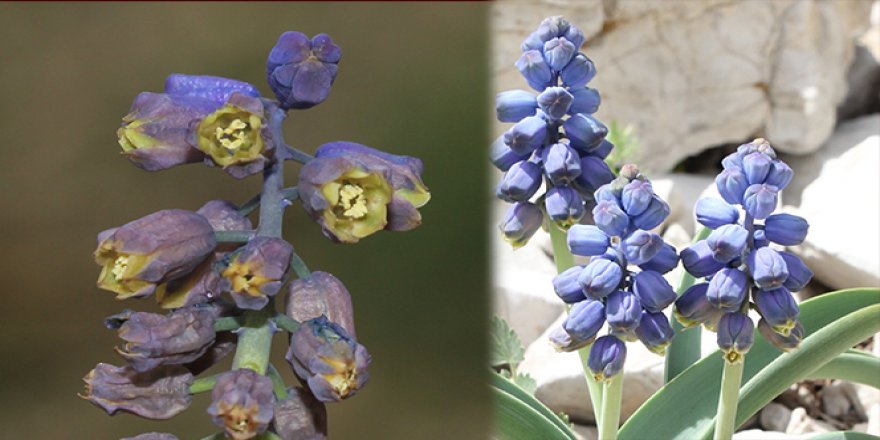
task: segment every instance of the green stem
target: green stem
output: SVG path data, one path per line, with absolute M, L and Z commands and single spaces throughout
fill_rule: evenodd
M 217 376 L 211 376 L 209 377 L 201 378 L 194 380 L 192 384 L 189 389 L 189 394 L 197 394 L 207 392 L 212 390 L 215 385 L 217 381 Z
M 725 360 L 723 369 L 721 389 L 719 400 L 714 437 L 715 440 L 730 440 L 734 433 L 738 399 L 742 377 L 744 364 L 744 358 L 738 362 L 732 363 Z
M 269 314 L 273 308 L 272 301 L 268 307 L 259 311 L 248 311 L 244 313 L 244 324 L 239 333 L 237 347 L 233 360 L 232 369 L 247 368 L 265 376 L 268 367 L 273 331 L 272 327 L 269 322 Z
M 270 363 L 268 367 L 268 376 L 272 380 L 274 393 L 278 401 L 285 400 L 288 394 L 287 391 L 286 386 L 279 372 L 274 365 Z
M 297 331 L 301 325 L 299 322 L 282 313 L 280 313 L 275 315 L 273 318 L 274 323 L 280 328 L 290 333 L 293 333 Z
M 222 243 L 245 243 L 255 236 L 255 231 L 215 231 L 214 235 L 217 242 Z
M 285 158 L 291 160 L 304 164 L 316 158 L 311 155 L 300 150 L 285 144 L 281 142 L 279 147 L 283 148 L 285 154 Z
M 215 320 L 214 324 L 214 328 L 216 332 L 237 330 L 244 325 L 243 318 L 239 317 L 222 317 Z
M 567 242 L 566 233 L 554 223 L 548 219 L 546 223 L 550 235 L 554 258 L 558 274 L 576 265 L 575 264 L 574 257 L 568 248 Z M 599 420 L 600 418 L 603 396 L 602 386 L 596 381 L 588 367 L 587 362 L 592 343 L 578 350 L 578 352 L 587 385 L 595 420 Z
M 302 279 L 310 277 L 311 273 L 305 263 L 298 254 L 294 252 L 291 259 L 290 263 L 290 267 L 294 270 L 298 278 Z
M 599 440 L 616 440 L 618 431 L 622 399 L 623 377 L 623 372 L 621 371 L 606 382 L 604 386 L 604 393 L 602 405 L 601 418 L 598 424 Z

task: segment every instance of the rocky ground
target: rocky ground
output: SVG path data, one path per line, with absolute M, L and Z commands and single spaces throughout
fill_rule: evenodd
M 821 2 L 811 1 L 740 2 L 701 0 L 659 3 L 616 0 L 578 2 L 571 0 L 544 0 L 537 2 L 500 1 L 494 7 L 495 75 L 497 91 L 525 87 L 511 63 L 517 58 L 519 41 L 547 15 L 565 14 L 589 36 L 584 51 L 596 62 L 599 74 L 592 84 L 604 98 L 598 119 L 633 125 L 642 148 L 635 160 L 648 173 L 658 194 L 669 202 L 673 213 L 657 230 L 679 250 L 689 243 L 695 231 L 693 205 L 698 198 L 715 193 L 713 181 L 721 157 L 734 146 L 758 136 L 767 138 L 797 174 L 783 194 L 781 210 L 805 216 L 812 225 L 806 243 L 788 249 L 802 257 L 815 273 L 815 280 L 798 295 L 803 299 L 841 288 L 880 285 L 880 5 L 880 1 Z M 563 316 L 563 307 L 549 284 L 555 274 L 548 236 L 540 231 L 529 245 L 514 252 L 499 239 L 495 239 L 494 312 L 506 319 L 527 346 L 526 359 L 520 367 L 538 382 L 536 396 L 554 410 L 567 413 L 584 439 L 596 437 L 578 355 L 556 353 L 547 345 L 545 331 Z M 735 439 L 802 439 L 813 433 L 847 429 L 880 435 L 880 389 L 838 381 L 807 381 L 792 387 L 753 418 L 735 435 Z M 629 344 L 622 418 L 629 415 L 662 384 L 663 360 L 637 344 Z M 714 334 L 704 332 L 704 354 L 715 350 Z M 880 337 L 859 347 L 880 355 Z M 668 279 L 675 286 L 681 273 L 673 270 Z M 496 222 L 505 207 L 499 202 L 495 210 Z

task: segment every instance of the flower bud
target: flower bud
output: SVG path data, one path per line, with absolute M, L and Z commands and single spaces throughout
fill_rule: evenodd
M 670 208 L 668 204 L 657 196 L 655 194 L 652 198 L 651 202 L 643 212 L 632 219 L 633 225 L 643 230 L 650 230 L 660 225 L 670 214 Z
M 759 185 L 752 185 L 748 187 L 743 196 L 743 206 L 746 211 L 756 219 L 765 219 L 775 210 L 777 203 L 777 199 L 778 189 L 771 185 L 761 184 Z
M 611 142 L 604 138 L 599 144 L 599 145 L 594 148 L 590 150 L 590 153 L 594 155 L 600 159 L 605 159 L 610 153 L 613 150 L 614 146 Z
M 774 330 L 784 336 L 788 336 L 797 323 L 797 318 L 799 314 L 799 308 L 792 295 L 787 289 L 782 287 L 769 290 L 764 290 L 755 294 L 754 299 L 760 314 Z
M 232 297 L 239 308 L 254 310 L 262 309 L 268 302 L 270 297 L 276 295 L 284 283 L 293 251 L 292 246 L 281 238 L 259 236 L 254 238 L 238 251 L 234 255 L 229 263 L 221 273 L 221 289 L 231 292 Z
M 96 263 L 103 267 L 97 283 L 99 288 L 115 292 L 119 299 L 148 296 L 154 292 L 158 284 L 187 274 L 202 262 L 215 248 L 214 230 L 205 218 L 193 212 L 181 210 L 162 210 L 133 221 L 119 227 L 98 234 L 98 246 L 94 254 Z
M 290 345 L 286 358 L 301 381 L 306 384 L 317 399 L 323 402 L 340 401 L 353 395 L 365 385 L 369 378 L 367 368 L 372 360 L 365 347 L 359 344 L 340 326 L 322 316 L 302 323 L 301 328 L 291 335 Z
M 756 285 L 763 290 L 770 290 L 782 286 L 789 275 L 785 261 L 777 251 L 769 247 L 762 247 L 751 252 L 748 257 L 748 266 Z
M 749 232 L 741 226 L 734 224 L 727 224 L 719 227 L 715 230 L 707 237 L 706 241 L 716 260 L 722 263 L 727 263 L 741 255 L 747 244 Z
M 572 115 L 580 113 L 588 114 L 592 114 L 598 111 L 601 100 L 600 94 L 594 89 L 587 87 L 581 87 L 568 90 L 574 98 L 568 111 Z
M 734 268 L 723 268 L 715 274 L 709 283 L 706 294 L 709 302 L 715 307 L 725 312 L 730 313 L 739 309 L 746 297 L 748 289 L 748 278 L 746 274 L 738 269 Z
M 664 242 L 659 251 L 654 256 L 646 262 L 638 266 L 643 270 L 658 272 L 664 274 L 675 268 L 679 262 L 679 256 L 674 247 Z
M 592 213 L 595 224 L 604 232 L 610 236 L 624 236 L 629 225 L 629 218 L 619 206 L 616 201 L 600 200 L 593 209 Z
M 748 143 L 740 145 L 737 149 L 737 152 L 743 156 L 755 152 L 760 152 L 766 154 L 772 159 L 776 159 L 777 155 L 766 139 L 761 138 L 757 138 Z
M 227 78 L 213 76 L 201 75 L 171 74 L 165 80 L 165 93 L 177 97 L 204 99 L 212 103 L 216 107 L 224 105 L 235 92 L 253 98 L 259 98 L 260 94 L 257 88 L 249 83 Z
M 247 96 L 240 93 L 233 93 L 224 105 L 202 119 L 195 129 L 193 142 L 206 156 L 205 160 L 208 164 L 219 166 L 234 178 L 239 179 L 262 172 L 274 159 L 274 151 L 275 145 L 268 128 L 263 105 L 259 98 Z
M 724 264 L 719 262 L 714 258 L 713 253 L 706 241 L 707 240 L 701 240 L 680 252 L 681 261 L 687 272 L 697 278 L 705 277 L 714 274 L 720 269 L 724 267 Z
M 563 123 L 563 127 L 567 137 L 570 141 L 572 146 L 579 149 L 583 149 L 587 151 L 593 149 L 604 139 L 608 132 L 607 127 L 589 114 L 578 113 L 572 116 Z
M 509 243 L 516 249 L 526 244 L 541 226 L 543 221 L 544 215 L 540 208 L 533 204 L 528 202 L 516 202 L 507 210 L 499 226 L 505 240 Z
M 607 296 L 605 310 L 606 318 L 610 327 L 617 331 L 626 333 L 631 332 L 638 326 L 642 309 L 642 305 L 638 296 L 632 292 L 621 290 L 616 290 Z
M 645 180 L 634 179 L 624 187 L 621 196 L 621 202 L 624 209 L 629 216 L 637 216 L 643 213 L 649 207 L 653 200 L 654 194 L 651 183 Z
M 544 59 L 553 72 L 560 72 L 573 58 L 578 48 L 564 37 L 559 37 L 548 40 L 543 47 Z
M 743 355 L 747 353 L 753 345 L 754 339 L 754 324 L 747 315 L 739 312 L 727 313 L 721 317 L 717 329 L 717 343 L 724 355 L 725 360 L 729 363 L 738 363 L 743 361 Z
M 780 245 L 789 246 L 797 245 L 803 242 L 808 232 L 809 225 L 805 219 L 801 217 L 789 214 L 782 213 L 768 216 L 764 223 L 764 230 L 767 239 Z
M 189 407 L 191 400 L 189 389 L 193 381 L 193 375 L 182 366 L 162 366 L 140 374 L 129 367 L 118 367 L 108 364 L 100 363 L 84 377 L 86 388 L 85 394 L 80 396 L 112 415 L 121 410 L 146 418 L 156 420 L 168 419 L 182 412 Z
M 723 313 L 712 305 L 708 300 L 706 293 L 708 288 L 708 283 L 700 283 L 692 286 L 685 291 L 675 302 L 673 313 L 676 319 L 686 328 L 701 324 L 707 324 L 708 327 L 714 328 Z
M 778 251 L 779 255 L 783 258 L 787 270 L 789 274 L 783 284 L 786 289 L 793 292 L 800 291 L 809 283 L 813 276 L 813 272 L 809 269 L 801 259 L 795 255 L 788 252 Z
M 675 301 L 677 296 L 671 285 L 665 279 L 660 273 L 652 271 L 642 271 L 635 275 L 632 280 L 632 290 L 638 297 L 643 307 L 650 312 L 661 312 Z
M 548 118 L 555 121 L 563 118 L 568 112 L 574 99 L 573 95 L 564 88 L 560 87 L 549 87 L 542 92 L 537 98 L 537 102 L 541 109 Z
M 574 266 L 560 273 L 554 277 L 552 281 L 555 293 L 566 303 L 571 304 L 578 303 L 585 300 L 586 298 L 582 285 L 578 281 L 580 274 L 584 270 L 584 266 Z
M 530 161 L 524 161 L 513 164 L 500 181 L 496 191 L 497 198 L 509 202 L 526 201 L 534 195 L 540 187 L 542 182 L 542 174 L 540 166 Z
M 795 322 L 795 324 L 786 337 L 774 330 L 771 326 L 765 319 L 761 319 L 758 324 L 758 329 L 761 335 L 771 344 L 783 351 L 788 352 L 797 349 L 805 334 L 804 328 L 800 322 Z
M 490 148 L 490 161 L 495 167 L 502 171 L 506 171 L 514 164 L 529 158 L 530 154 L 519 154 L 510 149 L 504 142 L 502 135 L 493 142 Z
M 661 237 L 657 234 L 641 230 L 637 230 L 624 240 L 621 245 L 623 252 L 627 259 L 628 263 L 636 265 L 644 264 L 653 258 L 660 250 L 664 243 Z
M 585 86 L 596 74 L 596 69 L 594 64 L 587 56 L 582 53 L 577 53 L 572 59 L 560 72 L 560 78 L 565 85 L 573 89 Z
M 551 69 L 547 63 L 546 63 L 542 53 L 538 50 L 528 50 L 516 61 L 515 66 L 526 80 L 530 87 L 536 90 L 541 91 L 551 84 L 552 77 Z
M 547 122 L 540 116 L 536 115 L 527 117 L 521 120 L 507 131 L 504 135 L 504 141 L 516 154 L 528 154 L 541 147 L 547 139 Z
M 545 198 L 545 207 L 548 217 L 564 230 L 579 222 L 586 213 L 582 198 L 577 191 L 570 187 L 562 186 L 556 186 L 547 191 Z
M 663 313 L 642 311 L 638 327 L 634 330 L 638 338 L 651 352 L 660 355 L 664 355 L 667 347 L 670 343 L 674 335 L 674 332 L 667 317 Z
M 763 229 L 756 229 L 753 234 L 753 240 L 754 248 L 757 248 L 769 246 L 770 242 L 767 240 L 766 235 Z
M 566 319 L 563 324 L 565 331 L 569 333 L 573 338 L 581 340 L 588 340 L 594 338 L 599 330 L 605 322 L 605 314 L 606 310 L 601 301 L 596 301 L 588 299 L 577 303 L 572 306 Z
M 609 380 L 623 370 L 626 354 L 626 347 L 623 341 L 614 336 L 606 335 L 597 339 L 591 348 L 588 359 L 588 366 L 597 381 L 604 382 Z
M 779 160 L 774 160 L 771 165 L 770 169 L 764 183 L 774 186 L 781 190 L 785 188 L 789 184 L 793 177 L 793 170 L 785 163 Z
M 125 343 L 124 347 L 115 349 L 129 364 L 136 371 L 145 372 L 162 365 L 179 365 L 194 361 L 203 355 L 214 341 L 215 337 L 214 325 L 215 315 L 211 308 L 189 307 L 174 311 L 167 316 L 153 313 L 140 312 L 132 313 L 119 329 L 118 334 Z
M 542 159 L 544 171 L 547 176 L 554 185 L 565 185 L 571 182 L 581 174 L 581 169 L 580 158 L 577 152 L 565 143 L 556 143 L 544 149 L 542 153 Z
M 242 368 L 220 374 L 212 391 L 212 402 L 207 411 L 212 418 L 215 425 L 222 428 L 228 437 L 234 440 L 248 440 L 266 431 L 273 418 L 275 401 L 272 380 L 250 369 Z
M 771 168 L 772 159 L 763 153 L 757 152 L 746 154 L 742 159 L 743 169 L 749 184 L 760 184 L 764 182 Z
M 615 184 L 616 180 L 610 183 L 602 184 L 594 193 L 594 198 L 596 202 L 605 200 L 616 203 L 620 204 L 620 199 L 622 195 L 622 188 L 618 188 Z
M 569 250 L 575 255 L 586 256 L 594 256 L 603 254 L 609 246 L 609 237 L 597 227 L 593 225 L 573 225 L 569 230 L 567 236 L 567 242 Z
M 292 281 L 288 286 L 288 294 L 285 301 L 285 314 L 298 322 L 304 322 L 322 316 L 342 327 L 352 338 L 356 337 L 351 296 L 342 282 L 330 273 L 316 271 L 306 278 L 302 278 Z
M 596 189 L 614 179 L 614 175 L 608 166 L 600 157 L 593 155 L 587 155 L 581 157 L 580 161 L 581 165 L 581 173 L 573 182 L 573 186 L 583 194 L 588 194 L 592 195 Z
M 512 90 L 499 93 L 496 98 L 496 117 L 501 122 L 518 122 L 524 118 L 535 115 L 538 105 L 536 98 L 533 93 L 522 90 Z
M 584 339 L 578 339 L 569 334 L 563 327 L 559 326 L 554 328 L 548 337 L 551 345 L 558 352 L 570 352 L 575 351 L 588 345 L 593 342 L 596 338 Z
M 327 97 L 337 74 L 338 64 L 341 58 L 341 50 L 327 34 L 318 34 L 310 40 L 302 33 L 289 31 L 282 34 L 268 55 L 267 66 L 267 81 L 284 109 L 306 109 L 322 103 Z
M 577 281 L 584 294 L 595 300 L 600 300 L 605 297 L 618 288 L 623 276 L 623 272 L 619 264 L 613 261 L 601 258 L 595 258 L 590 262 L 578 276 Z
M 743 204 L 743 196 L 748 186 L 748 181 L 743 171 L 739 168 L 730 168 L 722 171 L 715 179 L 715 183 L 719 193 L 725 201 L 731 204 Z
M 744 156 L 738 152 L 734 152 L 724 157 L 721 162 L 723 169 L 737 168 L 741 169 L 743 166 L 742 160 Z
M 274 411 L 275 417 L 273 421 L 274 431 L 284 440 L 326 440 L 328 434 L 327 421 L 327 413 L 325 405 L 303 388 L 295 387 L 288 390 L 288 398 L 275 402 Z
M 736 208 L 721 200 L 713 198 L 704 198 L 698 200 L 695 208 L 696 218 L 699 223 L 711 229 L 716 229 L 724 225 L 735 224 L 739 218 L 739 212 Z

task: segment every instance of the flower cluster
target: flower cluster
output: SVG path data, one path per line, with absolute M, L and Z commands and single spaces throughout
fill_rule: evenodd
M 588 265 L 572 267 L 553 278 L 554 290 L 563 301 L 572 306 L 563 326 L 552 334 L 550 342 L 560 350 L 571 351 L 593 344 L 589 354 L 588 365 L 597 380 L 606 380 L 622 371 L 626 355 L 625 341 L 639 340 L 652 352 L 663 354 L 673 335 L 673 331 L 663 311 L 676 300 L 676 293 L 663 276 L 678 265 L 679 259 L 676 249 L 650 230 L 660 225 L 669 214 L 669 206 L 655 194 L 650 183 L 634 165 L 625 165 L 616 179 L 599 187 L 594 194 L 596 204 L 592 212 L 595 225 L 574 225 L 568 232 L 568 247 L 573 254 L 593 257 Z M 606 322 L 609 329 L 609 335 L 595 337 Z
M 605 139 L 608 129 L 591 115 L 599 109 L 600 97 L 597 91 L 585 85 L 597 74 L 593 62 L 579 51 L 585 40 L 583 32 L 561 17 L 549 17 L 522 44 L 523 53 L 515 65 L 527 82 L 538 94 L 523 90 L 506 91 L 499 94 L 495 103 L 498 121 L 516 123 L 492 145 L 491 162 L 505 173 L 496 190 L 497 197 L 512 204 L 500 226 L 505 238 L 516 248 L 526 243 L 543 222 L 541 206 L 551 220 L 564 230 L 576 224 L 585 216 L 594 191 L 615 177 L 604 160 L 614 146 Z M 546 191 L 536 197 L 543 184 Z
M 420 209 L 431 197 L 421 178 L 423 164 L 416 158 L 394 155 L 350 142 L 333 142 L 319 147 L 314 157 L 285 144 L 280 129 L 288 109 L 307 109 L 327 99 L 342 52 L 326 34 L 310 39 L 298 32 L 286 32 L 271 51 L 267 65 L 268 81 L 278 100 L 262 99 L 254 85 L 226 78 L 174 74 L 168 77 L 164 93 L 141 92 L 118 132 L 123 154 L 142 170 L 154 171 L 200 161 L 219 167 L 238 180 L 257 173 L 265 176 L 261 193 L 241 207 L 224 200 L 212 200 L 197 210 L 165 209 L 99 233 L 94 258 L 101 269 L 97 285 L 123 299 L 153 297 L 167 313 L 125 311 L 106 319 L 106 326 L 117 331 L 122 343 L 116 350 L 125 365 L 98 364 L 84 379 L 87 387 L 82 397 L 111 414 L 121 411 L 152 419 L 168 419 L 189 408 L 193 394 L 210 391 L 212 400 L 207 412 L 228 439 L 247 440 L 268 432 L 285 440 L 325 439 L 327 435 L 326 403 L 350 398 L 367 384 L 371 356 L 356 339 L 351 295 L 341 281 L 327 272 L 311 272 L 282 235 L 284 210 L 296 200 L 335 242 L 354 243 L 380 230 L 410 231 L 421 223 Z M 273 333 L 284 330 L 291 334 L 286 358 L 302 387 L 287 388 L 269 358 Z M 303 164 L 297 187 L 283 188 L 283 164 L 289 159 Z M 196 377 L 234 351 L 232 369 L 212 377 Z M 169 433 L 147 433 L 132 438 L 166 440 L 177 438 Z M 259 208 L 259 225 L 255 229 L 248 216 Z M 282 295 L 285 310 L 276 312 L 275 300 Z
M 804 335 L 804 330 L 798 321 L 799 308 L 792 295 L 793 291 L 801 290 L 812 278 L 811 270 L 795 255 L 775 248 L 771 244 L 786 246 L 797 245 L 805 239 L 809 226 L 805 219 L 791 214 L 772 214 L 777 206 L 778 193 L 792 180 L 793 171 L 780 159 L 766 140 L 756 138 L 722 160 L 723 170 L 714 181 L 723 200 L 708 198 L 699 200 L 696 206 L 697 221 L 713 231 L 706 239 L 699 241 L 681 253 L 682 264 L 689 273 L 698 278 L 703 277 L 708 281 L 691 286 L 676 302 L 675 316 L 686 327 L 700 324 L 717 333 L 718 344 L 729 362 L 739 362 L 752 345 L 755 324 L 747 314 L 751 305 L 761 317 L 758 326 L 760 334 L 772 344 L 785 351 L 796 348 Z

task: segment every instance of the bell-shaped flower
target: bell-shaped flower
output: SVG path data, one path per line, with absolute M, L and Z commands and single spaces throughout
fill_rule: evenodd
M 594 148 L 604 139 L 608 132 L 607 127 L 595 118 L 588 114 L 579 113 L 572 116 L 563 123 L 564 130 L 573 147 L 587 151 Z
M 639 179 L 634 179 L 623 188 L 621 195 L 621 203 L 627 215 L 633 216 L 637 216 L 643 213 L 652 204 L 654 193 L 650 181 Z
M 301 322 L 324 316 L 332 322 L 340 326 L 352 337 L 356 337 L 351 296 L 342 282 L 330 273 L 317 271 L 311 273 L 308 277 L 295 280 L 289 284 L 285 304 L 285 314 L 295 320 Z
M 590 344 L 595 340 L 595 336 L 587 339 L 580 339 L 568 333 L 561 325 L 553 329 L 548 336 L 550 345 L 558 352 L 573 352 Z
M 739 310 L 748 293 L 748 276 L 737 268 L 722 268 L 718 273 L 713 276 L 709 283 L 706 293 L 709 302 L 715 307 L 725 312 L 729 313 Z
M 212 392 L 212 402 L 207 410 L 215 425 L 223 429 L 227 437 L 234 440 L 249 440 L 266 431 L 274 415 L 275 398 L 273 392 L 273 384 L 271 379 L 250 369 L 242 368 L 219 374 Z
M 636 230 L 624 240 L 621 244 L 622 249 L 628 263 L 636 265 L 644 264 L 652 259 L 662 248 L 664 243 L 661 237 L 657 234 L 641 230 Z
M 581 166 L 580 157 L 577 152 L 571 147 L 564 143 L 557 143 L 545 148 L 542 152 L 542 164 L 546 175 L 554 185 L 567 185 L 581 174 Z
M 599 93 L 594 89 L 587 87 L 577 87 L 569 90 L 573 98 L 571 105 L 568 110 L 569 114 L 573 115 L 578 113 L 591 114 L 596 113 L 601 103 L 601 98 Z
M 729 168 L 722 171 L 715 179 L 715 183 L 719 193 L 725 201 L 731 204 L 743 204 L 743 196 L 749 186 L 747 178 L 741 168 Z
M 580 302 L 586 299 L 585 293 L 582 286 L 579 282 L 579 277 L 584 270 L 584 266 L 573 266 L 555 276 L 552 281 L 554 291 L 565 303 L 572 304 Z
M 753 152 L 744 156 L 742 160 L 742 168 L 749 184 L 759 184 L 764 183 L 767 176 L 771 168 L 773 159 L 763 153 L 757 152 Z
M 595 65 L 587 56 L 582 53 L 578 53 L 573 58 L 562 70 L 560 74 L 560 78 L 565 85 L 573 89 L 585 86 L 590 81 L 594 78 L 597 72 Z
M 528 201 L 537 191 L 541 185 L 543 176 L 540 166 L 530 161 L 524 161 L 513 164 L 500 181 L 496 190 L 496 197 L 507 202 Z
M 547 64 L 541 51 L 537 50 L 528 50 L 522 54 L 520 58 L 516 61 L 515 66 L 526 80 L 530 87 L 540 92 L 550 85 L 552 78 L 551 67 Z
M 703 198 L 697 201 L 695 209 L 696 218 L 699 223 L 711 229 L 717 229 L 722 226 L 736 223 L 739 218 L 739 212 L 736 208 L 721 200 L 714 198 Z
M 328 434 L 326 406 L 316 399 L 308 390 L 300 387 L 288 388 L 288 398 L 275 402 L 274 413 L 275 417 L 272 423 L 273 429 L 283 440 L 326 440 Z
M 778 251 L 779 255 L 783 258 L 789 275 L 782 285 L 788 290 L 794 292 L 802 290 L 810 281 L 813 277 L 813 273 L 800 258 L 795 255 L 788 252 Z
M 602 255 L 610 245 L 610 237 L 594 225 L 573 225 L 569 230 L 567 236 L 567 242 L 569 250 L 575 255 L 586 256 L 593 256 Z
M 755 303 L 761 315 L 774 330 L 784 336 L 788 336 L 797 323 L 797 319 L 799 314 L 799 308 L 791 293 L 783 287 L 773 289 L 759 291 L 754 296 Z
M 518 154 L 528 154 L 543 146 L 547 138 L 547 122 L 539 115 L 525 117 L 509 129 L 504 135 L 504 141 L 509 147 L 513 151 Z
M 625 333 L 634 331 L 639 324 L 642 308 L 639 296 L 632 292 L 622 290 L 618 290 L 607 295 L 605 309 L 606 319 L 610 328 L 616 331 Z
M 639 265 L 642 270 L 658 272 L 664 274 L 674 269 L 678 264 L 680 259 L 678 253 L 674 247 L 664 242 L 659 251 L 650 259 L 646 262 Z
M 614 179 L 614 175 L 604 160 L 598 156 L 591 154 L 581 156 L 581 173 L 573 182 L 574 187 L 583 194 L 588 195 L 592 195 L 596 189 L 609 182 Z
M 701 324 L 705 324 L 709 328 L 714 329 L 723 313 L 709 302 L 706 294 L 708 287 L 708 283 L 700 283 L 692 286 L 685 291 L 675 302 L 673 314 L 678 321 L 686 328 Z
M 310 39 L 304 34 L 290 31 L 282 34 L 268 55 L 267 66 L 267 81 L 283 108 L 307 109 L 321 103 L 327 98 L 337 74 L 338 64 L 342 55 L 341 50 L 327 34 L 319 34 Z
M 669 345 L 674 334 L 673 330 L 666 315 L 660 312 L 654 312 L 642 311 L 638 327 L 634 330 L 640 341 L 652 352 L 661 355 L 665 355 L 666 347 Z
M 497 138 L 492 144 L 490 148 L 490 161 L 495 167 L 502 171 L 506 171 L 514 164 L 529 158 L 530 154 L 520 154 L 513 151 L 504 141 L 504 136 L 502 135 Z
M 796 322 L 793 328 L 789 331 L 788 335 L 784 335 L 774 330 L 770 324 L 765 319 L 761 319 L 757 326 L 760 334 L 772 345 L 785 352 L 788 352 L 798 348 L 805 335 L 805 330 L 800 322 Z
M 262 172 L 274 159 L 275 144 L 271 137 L 267 124 L 265 110 L 261 100 L 235 92 L 224 105 L 202 119 L 196 128 L 194 134 L 196 140 L 192 142 L 206 155 L 205 161 L 209 164 L 219 166 L 234 178 L 239 179 Z
M 573 188 L 566 186 L 554 186 L 546 193 L 544 203 L 545 209 L 550 220 L 564 230 L 566 230 L 581 220 L 586 213 L 583 200 L 578 192 Z
M 113 416 L 118 411 L 128 412 L 148 419 L 159 420 L 168 419 L 182 412 L 189 407 L 191 400 L 189 389 L 193 382 L 193 375 L 183 366 L 162 366 L 144 373 L 140 373 L 129 367 L 118 367 L 108 364 L 100 363 L 83 378 L 86 384 L 85 394 L 79 395 Z
M 544 43 L 543 52 L 545 60 L 553 72 L 559 72 L 563 70 L 573 58 L 578 48 L 564 37 L 557 37 L 551 39 Z
M 593 209 L 592 213 L 595 224 L 604 232 L 610 236 L 624 236 L 629 226 L 630 220 L 629 216 L 622 210 L 616 201 L 600 200 Z
M 705 240 L 701 240 L 682 251 L 680 255 L 683 266 L 690 274 L 697 278 L 706 277 L 715 273 L 719 270 L 724 267 L 724 264 L 719 262 L 714 258 L 713 253 L 709 246 Z
M 589 368 L 598 382 L 604 382 L 609 380 L 622 371 L 626 357 L 626 347 L 624 342 L 611 334 L 597 338 L 590 350 L 587 363 Z
M 648 206 L 642 213 L 632 218 L 632 224 L 638 228 L 644 230 L 650 230 L 655 228 L 661 224 L 670 214 L 670 208 L 668 204 L 655 194 Z
M 760 220 L 766 218 L 775 210 L 777 203 L 778 188 L 774 186 L 765 184 L 756 184 L 748 187 L 743 196 L 743 206 L 747 213 L 756 219 Z
M 496 117 L 501 122 L 518 122 L 524 118 L 534 115 L 538 107 L 538 102 L 534 94 L 530 92 L 522 90 L 512 90 L 499 93 L 496 98 Z
M 544 218 L 544 215 L 540 208 L 529 202 L 517 202 L 508 208 L 499 226 L 504 239 L 516 250 L 526 244 L 541 226 Z
M 600 300 L 619 288 L 623 275 L 623 271 L 618 263 L 602 258 L 595 258 L 578 274 L 577 281 L 583 292 L 592 299 L 596 300 Z
M 751 252 L 748 257 L 747 262 L 756 285 L 763 290 L 770 290 L 782 286 L 788 277 L 789 273 L 785 261 L 777 251 L 769 247 L 761 247 Z
M 132 313 L 119 329 L 117 334 L 125 343 L 122 348 L 117 348 L 117 352 L 126 359 L 131 367 L 140 372 L 145 372 L 162 365 L 180 365 L 195 361 L 203 355 L 214 341 L 216 336 L 214 328 L 215 312 L 209 307 L 192 306 L 174 311 L 167 315 L 142 312 Z
M 596 301 L 588 299 L 577 303 L 572 306 L 567 317 L 563 323 L 563 328 L 574 338 L 581 340 L 588 340 L 595 337 L 599 330 L 605 322 L 605 314 L 606 310 L 601 301 Z
M 254 238 L 239 250 L 231 255 L 228 263 L 221 273 L 221 290 L 230 292 L 234 301 L 239 308 L 254 310 L 262 309 L 268 303 L 269 298 L 276 295 L 285 281 L 293 251 L 292 246 L 283 239 L 263 236 L 259 236 Z
M 767 239 L 775 243 L 785 246 L 793 246 L 802 243 L 806 237 L 809 229 L 809 224 L 804 218 L 794 215 L 782 213 L 768 216 L 765 220 L 764 225 L 764 232 Z
M 537 103 L 545 115 L 552 120 L 556 121 L 562 119 L 569 111 L 574 99 L 573 95 L 563 87 L 549 87 L 542 92 L 537 98 Z
M 719 321 L 717 329 L 717 343 L 719 347 L 724 354 L 724 359 L 730 363 L 737 363 L 742 362 L 745 354 L 749 351 L 753 344 L 754 340 L 754 324 L 750 318 L 746 314 L 739 312 L 725 313 Z
M 746 247 L 749 235 L 749 232 L 744 228 L 735 224 L 727 224 L 718 227 L 706 238 L 706 242 L 713 254 L 713 257 L 720 263 L 727 263 L 740 256 Z
M 632 290 L 637 295 L 640 300 L 642 307 L 649 312 L 661 312 L 675 301 L 677 297 L 675 292 L 671 286 L 660 273 L 652 271 L 646 270 L 635 274 L 632 278 Z
M 793 170 L 785 163 L 779 160 L 774 160 L 769 171 L 764 183 L 774 186 L 781 190 L 785 188 L 789 184 L 793 177 Z

